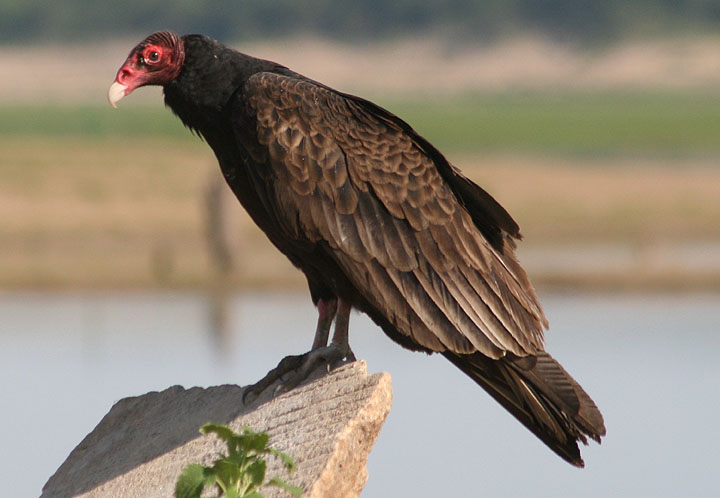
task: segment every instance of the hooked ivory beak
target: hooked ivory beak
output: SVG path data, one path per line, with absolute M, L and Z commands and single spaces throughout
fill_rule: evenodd
M 110 104 L 113 108 L 117 108 L 117 104 L 127 93 L 128 87 L 122 84 L 115 80 L 108 90 L 108 100 Z

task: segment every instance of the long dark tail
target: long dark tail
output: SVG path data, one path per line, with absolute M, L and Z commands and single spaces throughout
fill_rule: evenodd
M 492 360 L 480 354 L 462 355 L 447 352 L 443 355 L 469 376 L 558 455 L 573 465 L 584 467 L 577 441 L 587 444 L 587 436 L 599 443 L 605 432 L 603 417 L 593 401 L 563 367 L 547 353 L 521 358 L 509 355 L 501 360 Z

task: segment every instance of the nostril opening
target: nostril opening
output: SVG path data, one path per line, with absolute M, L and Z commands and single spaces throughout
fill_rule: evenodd
M 124 84 L 124 80 L 130 77 L 131 73 L 128 69 L 124 69 L 119 72 L 119 73 L 117 77 L 117 81 L 122 84 Z

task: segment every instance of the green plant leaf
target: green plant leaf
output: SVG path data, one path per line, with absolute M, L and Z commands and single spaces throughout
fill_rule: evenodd
M 239 491 L 233 487 L 229 487 L 231 488 L 228 488 L 227 493 L 221 498 L 246 498 L 247 494 L 240 495 Z
M 213 433 L 228 444 L 228 455 L 219 455 L 210 468 L 195 463 L 186 467 L 176 483 L 176 498 L 201 498 L 204 488 L 215 486 L 224 498 L 263 498 L 262 494 L 257 491 L 264 484 L 267 465 L 263 455 L 270 453 L 279 458 L 289 471 L 295 471 L 295 463 L 290 456 L 269 446 L 269 437 L 267 433 L 256 433 L 247 426 L 243 426 L 240 433 L 236 433 L 227 426 L 207 423 L 199 431 L 205 435 Z M 265 484 L 280 487 L 295 497 L 300 497 L 303 489 L 289 484 L 276 476 Z
M 246 426 L 243 426 L 243 434 L 237 436 L 238 448 L 241 453 L 258 454 L 262 454 L 268 451 L 267 447 L 269 441 L 269 437 L 267 433 L 255 433 Z
M 266 469 L 266 463 L 264 459 L 259 459 L 247 467 L 246 472 L 250 478 L 250 483 L 256 488 L 260 487 L 264 481 L 265 477 Z
M 296 469 L 296 464 L 294 460 L 287 454 L 279 450 L 273 448 L 269 448 L 269 451 L 275 456 L 279 458 L 290 473 L 294 472 Z
M 240 479 L 241 475 L 241 467 L 236 463 L 227 459 L 222 459 L 214 462 L 212 469 L 217 478 L 221 480 L 225 483 L 227 488 L 233 487 Z
M 257 457 L 249 456 L 245 451 L 234 451 L 236 452 L 231 452 L 231 454 L 225 457 L 224 456 L 224 460 L 231 462 L 237 465 L 242 468 L 248 463 L 248 460 L 252 460 Z
M 274 477 L 268 481 L 267 485 L 279 487 L 286 491 L 296 498 L 300 498 L 303 491 L 302 487 L 289 484 L 280 478 Z
M 258 434 L 248 435 L 248 448 L 254 450 L 259 453 L 267 452 L 269 440 L 269 435 L 266 433 L 256 433 Z
M 228 443 L 232 443 L 231 442 L 238 437 L 229 427 L 222 425 L 215 424 L 211 423 L 207 423 L 200 428 L 200 432 L 205 435 L 209 433 L 215 433 L 218 437 L 222 439 Z
M 200 498 L 202 492 L 205 486 L 214 484 L 215 480 L 215 476 L 207 473 L 209 469 L 198 464 L 189 464 L 183 471 L 178 478 L 176 483 L 175 494 L 175 498 Z

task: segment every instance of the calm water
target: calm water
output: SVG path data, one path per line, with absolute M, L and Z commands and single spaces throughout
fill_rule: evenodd
M 407 352 L 392 343 L 362 315 L 353 315 L 350 340 L 357 357 L 367 359 L 370 372 L 385 370 L 393 376 L 394 406 L 367 465 L 371 476 L 363 496 L 550 497 L 704 497 L 717 496 L 717 469 L 720 464 L 720 361 L 720 295 L 564 295 L 543 293 L 542 299 L 551 323 L 547 347 L 590 393 L 604 412 L 609 435 L 602 445 L 585 448 L 586 470 L 577 470 L 560 460 L 470 381 L 442 359 Z M 315 314 L 307 296 L 290 294 L 239 294 L 228 299 L 225 314 L 220 314 L 205 295 L 192 293 L 71 294 L 0 294 L 0 427 L 4 428 L 0 453 L 0 477 L 4 496 L 37 496 L 46 479 L 118 399 L 177 384 L 206 386 L 230 382 L 244 384 L 255 381 L 285 355 L 306 351 L 313 337 Z

